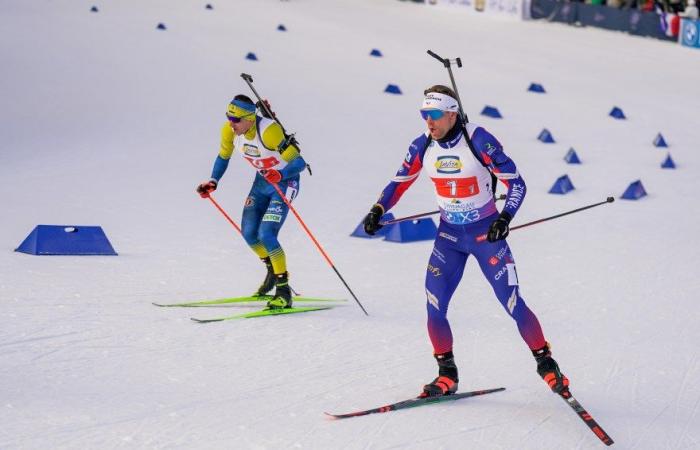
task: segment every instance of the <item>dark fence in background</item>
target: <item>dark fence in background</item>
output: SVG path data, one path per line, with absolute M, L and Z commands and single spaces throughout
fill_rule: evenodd
M 634 35 L 654 37 L 658 39 L 674 41 L 678 38 L 667 36 L 661 26 L 661 17 L 655 12 L 645 12 L 633 9 L 622 10 L 601 5 L 593 5 L 574 2 L 565 2 L 554 0 L 532 0 L 531 7 L 531 19 L 546 19 L 551 21 L 597 27 L 612 30 L 623 31 Z

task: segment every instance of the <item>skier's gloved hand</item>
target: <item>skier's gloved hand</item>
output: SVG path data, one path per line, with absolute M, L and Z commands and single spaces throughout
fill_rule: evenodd
M 216 190 L 218 184 L 216 180 L 212 179 L 202 183 L 197 186 L 196 192 L 203 198 L 208 198 L 210 193 Z
M 264 117 L 271 119 L 275 119 L 276 118 L 276 114 L 272 111 L 269 101 L 265 98 L 264 100 L 256 102 L 256 107 L 261 111 L 261 115 Z M 267 111 L 270 111 L 272 114 L 272 116 L 269 115 Z
M 492 222 L 489 228 L 487 235 L 487 240 L 490 242 L 494 242 L 505 239 L 509 233 L 509 224 L 512 219 L 511 215 L 504 211 L 500 213 L 498 218 Z
M 278 183 L 281 181 L 282 177 L 280 171 L 273 169 L 262 169 L 264 170 L 260 170 L 260 173 L 268 182 L 273 183 Z
M 379 223 L 381 217 L 384 213 L 384 210 L 382 206 L 378 204 L 375 204 L 365 218 L 363 223 L 365 232 L 370 235 L 373 235 L 384 226 Z

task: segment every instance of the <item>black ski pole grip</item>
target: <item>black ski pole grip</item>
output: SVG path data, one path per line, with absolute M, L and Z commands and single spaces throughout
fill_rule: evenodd
M 459 68 L 463 67 L 462 66 L 461 58 L 457 57 L 459 58 L 456 58 L 457 67 Z
M 253 81 L 252 76 L 248 74 L 244 73 L 241 73 L 241 76 L 243 79 L 252 83 Z

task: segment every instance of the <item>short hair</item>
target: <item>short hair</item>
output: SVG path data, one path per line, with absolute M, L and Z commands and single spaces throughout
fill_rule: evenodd
M 428 95 L 427 94 L 432 92 L 447 95 L 457 100 L 457 96 L 454 91 L 450 88 L 446 86 L 442 85 L 434 85 L 424 90 L 424 95 Z
M 255 105 L 255 102 L 254 102 L 247 96 L 243 94 L 239 94 L 235 96 L 234 99 L 235 100 L 246 102 L 250 104 Z

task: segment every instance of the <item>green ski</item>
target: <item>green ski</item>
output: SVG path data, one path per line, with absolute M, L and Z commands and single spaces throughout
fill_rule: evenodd
M 225 298 L 210 300 L 169 304 L 153 303 L 153 305 L 161 307 L 197 307 L 221 305 L 238 303 L 261 302 L 267 302 L 274 297 L 270 295 L 266 295 L 264 296 L 249 296 Z M 345 299 L 339 300 L 322 298 L 300 297 L 293 297 L 293 301 L 298 302 L 345 302 Z
M 217 322 L 229 320 L 261 317 L 278 315 L 299 313 L 322 310 L 331 309 L 333 306 L 323 306 L 321 307 L 296 307 L 280 309 L 266 309 L 243 314 L 207 319 L 190 318 L 192 320 L 199 323 Z

